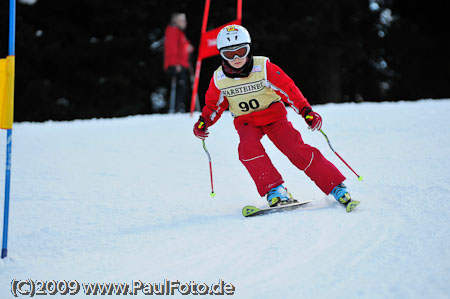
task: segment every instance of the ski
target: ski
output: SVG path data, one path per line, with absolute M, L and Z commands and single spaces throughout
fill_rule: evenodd
M 306 201 L 300 202 L 296 200 L 293 200 L 293 202 L 282 205 L 271 207 L 258 208 L 254 206 L 248 205 L 244 207 L 243 206 L 242 213 L 244 217 L 250 217 L 259 215 L 263 215 L 277 212 L 288 211 L 298 208 L 302 206 L 311 202 L 312 202 L 312 200 L 308 200 Z
M 349 201 L 345 204 L 346 206 L 346 211 L 349 212 L 353 211 L 360 203 L 360 202 L 355 200 L 351 200 Z

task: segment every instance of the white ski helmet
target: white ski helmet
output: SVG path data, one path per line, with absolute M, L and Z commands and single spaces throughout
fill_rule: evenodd
M 247 30 L 247 29 L 242 26 L 238 25 L 229 25 L 220 30 L 217 36 L 217 49 L 219 50 L 227 47 L 234 46 L 242 44 L 251 44 L 251 39 L 250 35 Z

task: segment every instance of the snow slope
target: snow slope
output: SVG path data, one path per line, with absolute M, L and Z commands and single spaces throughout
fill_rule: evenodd
M 349 215 L 333 198 L 326 196 L 301 172 L 296 169 L 265 137 L 263 141 L 269 155 L 284 177 L 288 188 L 298 199 L 314 199 L 313 203 L 301 210 L 246 219 L 241 216 L 241 208 L 247 204 L 264 205 L 244 167 L 239 162 L 237 152 L 238 138 L 228 111 L 211 130 L 207 145 L 212 157 L 216 198 L 210 197 L 208 160 L 199 140 L 192 135 L 192 126 L 198 115 L 193 118 L 183 114 L 140 116 L 117 119 L 15 124 L 13 134 L 12 197 L 10 210 L 9 257 L 0 262 L 0 298 L 11 298 L 11 280 L 20 279 L 90 282 L 145 282 L 158 283 L 164 280 L 213 284 L 222 280 L 235 286 L 234 298 L 450 298 L 450 100 L 415 102 L 346 104 L 331 104 L 313 107 L 325 119 L 323 128 L 335 149 L 365 179 L 361 183 L 333 153 L 320 133 L 308 131 L 303 119 L 290 110 L 289 117 L 306 142 L 319 148 L 348 178 L 346 182 L 353 197 L 361 201 L 360 207 Z M 5 138 L 0 138 L 0 150 L 5 148 Z M 86 296 L 81 291 L 74 298 Z M 140 293 L 133 298 L 147 297 Z

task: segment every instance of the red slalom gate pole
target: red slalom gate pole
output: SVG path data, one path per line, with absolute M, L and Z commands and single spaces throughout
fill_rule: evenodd
M 193 115 L 193 113 L 195 109 L 196 98 L 197 96 L 199 79 L 200 75 L 202 58 L 201 59 L 200 53 L 201 49 L 200 46 L 198 50 L 199 52 L 196 63 L 195 76 L 192 94 L 190 112 L 191 118 Z M 210 0 L 206 0 L 205 5 L 202 24 L 201 33 L 200 43 L 201 45 L 201 40 L 206 31 L 207 23 L 209 14 L 210 4 Z
M 242 0 L 238 0 L 237 7 L 237 19 L 240 23 L 242 20 Z
M 206 32 L 210 6 L 210 0 L 206 0 L 202 24 L 200 42 L 198 49 L 198 55 L 195 70 L 190 109 L 190 114 L 191 118 L 195 109 L 197 99 L 200 73 L 201 70 L 202 60 L 209 57 L 214 56 L 219 54 L 215 46 L 216 37 L 219 29 L 223 28 L 226 24 L 210 31 Z M 242 0 L 237 0 L 237 19 L 227 24 L 242 24 Z

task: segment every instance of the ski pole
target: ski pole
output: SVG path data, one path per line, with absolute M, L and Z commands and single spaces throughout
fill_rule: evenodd
M 318 130 L 321 132 L 326 139 L 327 142 L 332 151 L 336 154 L 345 165 L 358 177 L 358 181 L 362 181 L 363 179 L 363 177 L 357 174 L 349 165 L 333 148 L 329 140 L 329 139 L 322 129 Z
M 176 93 L 177 92 L 176 89 L 177 82 L 175 81 L 177 80 L 176 75 L 173 75 L 171 79 L 171 87 L 170 100 L 170 104 L 168 113 L 171 114 L 171 113 L 175 113 L 175 109 Z
M 210 155 L 206 147 L 205 140 L 202 140 L 203 147 L 208 157 L 209 163 L 210 173 L 211 187 L 211 191 L 210 196 L 212 197 L 216 196 L 215 195 L 213 184 L 212 164 Z

